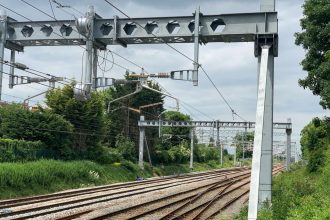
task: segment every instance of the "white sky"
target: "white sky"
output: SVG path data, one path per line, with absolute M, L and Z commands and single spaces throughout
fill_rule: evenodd
M 275 59 L 275 86 L 274 109 L 274 122 L 285 122 L 287 118 L 291 118 L 293 123 L 293 141 L 299 141 L 299 135 L 301 130 L 313 117 L 329 115 L 329 111 L 323 110 L 319 104 L 319 97 L 313 96 L 311 92 L 298 86 L 298 79 L 304 77 L 307 73 L 302 70 L 300 63 L 304 56 L 304 50 L 294 44 L 294 33 L 300 31 L 299 20 L 302 16 L 302 7 L 303 0 L 278 0 L 276 8 L 278 12 L 279 26 L 279 57 Z M 200 47 L 200 62 L 234 109 L 242 116 L 249 121 L 254 121 L 255 117 L 257 90 L 257 61 L 253 53 L 253 43 L 237 43 L 233 44 L 217 43 L 211 43 Z M 149 0 L 128 0 L 124 1 L 112 0 L 112 2 L 132 17 L 173 16 L 191 15 L 199 4 L 203 14 L 215 14 L 249 12 L 259 11 L 259 0 L 172 0 L 161 1 Z M 191 82 L 173 81 L 166 79 L 157 80 L 175 96 L 205 113 L 208 117 L 188 107 L 180 109 L 184 112 L 190 114 L 196 120 L 208 120 L 213 119 L 233 121 L 232 116 L 228 108 L 204 75 L 200 72 L 199 87 L 193 87 Z M 27 65 L 32 68 L 59 76 L 80 79 L 81 75 L 81 62 L 83 49 L 79 47 L 65 47 L 35 47 L 25 48 L 25 52 L 16 56 L 16 60 Z M 193 68 L 191 62 L 165 45 L 129 45 L 127 49 L 119 46 L 111 46 L 107 47 L 144 67 L 149 73 L 158 72 L 168 72 L 172 70 Z M 119 12 L 115 11 L 105 2 L 101 0 L 58 0 L 62 4 L 72 6 L 77 9 L 84 12 L 88 5 L 94 5 L 97 13 L 104 18 L 111 18 L 115 15 L 123 17 Z M 18 101 L 38 93 L 48 88 L 39 85 L 17 86 L 12 90 L 8 89 L 8 79 L 4 78 L 3 99 L 9 101 Z M 0 0 L 1 3 L 33 20 L 50 20 L 47 16 L 26 5 L 19 0 Z M 47 13 L 51 14 L 49 1 L 43 0 L 26 0 Z M 189 56 L 193 58 L 193 44 L 176 44 L 175 47 Z M 116 56 L 114 62 L 119 63 L 133 71 L 140 72 L 138 68 Z M 125 72 L 120 69 L 114 68 L 105 76 L 121 78 Z M 72 17 L 54 6 L 55 14 L 58 19 L 72 19 Z M 19 21 L 24 21 L 24 19 L 8 11 L 7 14 Z M 176 104 L 168 98 L 166 106 L 173 106 Z M 42 103 L 43 97 L 38 97 L 32 101 Z M 6 51 L 5 59 L 9 61 L 9 52 Z M 25 73 L 16 71 L 17 74 L 27 75 Z M 21 99 L 14 98 L 8 95 L 20 97 Z M 79 16 L 75 11 L 67 10 Z

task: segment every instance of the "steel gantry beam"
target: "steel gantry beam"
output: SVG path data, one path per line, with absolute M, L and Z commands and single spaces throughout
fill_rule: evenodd
M 277 34 L 278 30 L 277 21 L 277 12 L 271 11 L 248 13 L 205 15 L 199 12 L 199 7 L 192 16 L 157 17 L 137 18 L 120 18 L 116 15 L 111 19 L 100 17 L 95 11 L 91 5 L 84 16 L 75 20 L 24 21 L 22 22 L 9 17 L 4 14 L 0 15 L 0 58 L 3 59 L 4 49 L 5 48 L 15 51 L 23 51 L 26 46 L 59 46 L 86 45 L 86 70 L 85 81 L 82 85 L 78 84 L 75 93 L 76 97 L 83 99 L 88 99 L 91 91 L 97 89 L 97 66 L 98 50 L 106 49 L 107 45 L 121 45 L 125 47 L 129 44 L 153 44 L 176 43 L 194 43 L 194 66 L 192 78 L 193 85 L 198 85 L 198 50 L 200 43 L 219 42 L 254 42 L 257 46 L 259 42 L 270 41 L 274 43 L 272 49 L 275 55 L 277 54 Z M 2 73 L 0 73 L 0 99 L 1 97 L 1 79 Z M 255 55 L 259 50 L 258 45 L 255 49 Z M 0 62 L 0 71 L 4 65 Z
M 140 120 L 137 124 L 141 127 L 157 127 L 161 126 L 166 127 L 195 127 L 224 128 L 249 128 L 254 129 L 256 126 L 256 122 L 238 122 L 216 121 L 163 121 L 159 122 L 159 120 Z M 273 124 L 273 128 L 276 129 L 282 129 L 287 130 L 285 129 L 291 130 L 292 128 L 292 123 L 290 122 L 284 123 L 286 122 L 276 122 L 274 123 Z
M 184 127 L 191 128 L 191 132 L 198 127 L 209 128 L 213 128 L 217 130 L 217 138 L 216 145 L 220 148 L 221 160 L 222 164 L 222 155 L 223 147 L 220 143 L 219 134 L 219 128 L 228 128 L 245 129 L 243 130 L 250 129 L 257 129 L 257 126 L 255 122 L 234 122 L 218 121 L 220 120 L 214 121 L 171 121 L 149 120 L 144 120 L 144 116 L 141 116 L 140 121 L 138 121 L 139 131 L 140 129 L 139 153 L 139 165 L 143 170 L 143 162 L 144 142 L 145 128 L 150 127 L 159 127 L 159 129 L 162 127 Z M 289 119 L 287 123 L 278 123 L 280 122 L 273 123 L 273 129 L 285 130 L 287 136 L 287 140 L 291 140 L 292 123 Z M 191 149 L 193 149 L 193 143 L 191 143 Z M 257 132 L 257 130 L 254 131 Z M 192 161 L 191 162 L 192 167 Z M 271 145 L 272 147 L 272 142 Z
M 199 36 L 194 34 L 195 28 L 195 16 L 160 17 L 140 18 L 134 18 L 130 19 L 124 18 L 103 19 L 98 16 L 92 16 L 94 22 L 91 26 L 95 45 L 101 47 L 107 45 L 149 44 L 170 43 L 193 43 L 195 38 Z M 223 14 L 213 15 L 204 15 L 200 14 L 199 19 L 200 24 L 199 37 L 199 41 L 204 43 L 213 42 L 254 42 L 257 35 L 277 35 L 278 30 L 277 23 L 277 12 L 257 12 L 255 13 Z M 86 45 L 86 31 L 84 34 L 75 20 L 26 21 L 22 22 L 9 18 L 4 18 L 6 25 L 2 26 L 1 31 L 7 33 L 6 46 L 9 49 L 21 50 L 26 46 L 51 46 L 74 45 Z M 87 12 L 86 19 L 91 15 Z

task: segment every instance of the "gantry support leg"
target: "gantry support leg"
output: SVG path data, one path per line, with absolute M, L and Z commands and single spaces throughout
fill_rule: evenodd
M 200 14 L 200 9 L 198 6 L 195 12 L 195 17 L 194 34 L 194 62 L 193 64 L 194 68 L 192 76 L 193 85 L 196 86 L 198 86 L 198 71 L 199 65 L 198 61 L 199 53 L 199 32 Z
M 258 94 L 256 120 L 254 142 L 251 178 L 249 200 L 248 219 L 254 220 L 257 219 L 257 212 L 260 204 L 271 200 L 272 172 L 272 150 L 273 128 L 273 101 L 274 57 L 270 51 L 271 46 L 267 45 L 261 46 L 261 56 L 258 57 L 259 66 L 258 89 Z
M 222 167 L 223 165 L 223 151 L 222 146 L 220 142 L 220 125 L 219 121 L 216 121 L 217 136 L 216 145 L 219 149 L 220 153 L 220 163 Z
M 141 126 L 140 125 L 139 138 L 139 160 L 138 164 L 141 169 L 144 169 L 143 162 L 144 143 L 145 133 L 145 127 Z M 140 121 L 144 122 L 144 116 L 140 116 Z
M 9 87 L 11 90 L 14 86 L 14 79 L 13 75 L 14 77 L 15 68 L 13 64 L 15 63 L 15 50 L 11 50 L 11 54 L 10 59 L 11 64 L 9 74 Z
M 193 162 L 194 158 L 193 160 L 194 154 L 194 128 L 191 128 L 190 135 L 191 140 L 190 147 L 190 169 L 193 169 Z
M 97 47 L 94 47 L 93 50 L 93 73 L 92 86 L 93 84 L 92 89 L 94 91 L 96 91 L 98 85 L 97 84 L 97 75 L 98 59 L 98 51 Z
M 0 10 L 0 100 L 2 100 L 2 88 L 3 70 L 4 52 L 6 40 L 7 32 L 7 17 L 4 11 Z
M 286 129 L 286 133 L 287 137 L 286 144 L 286 170 L 289 170 L 290 169 L 291 159 L 291 138 L 292 130 L 293 129 L 290 128 Z M 287 122 L 290 123 L 291 123 L 291 119 L 288 119 Z

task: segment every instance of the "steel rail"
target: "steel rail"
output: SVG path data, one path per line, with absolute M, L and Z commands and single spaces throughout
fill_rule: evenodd
M 84 189 L 72 190 L 65 192 L 56 193 L 52 194 L 36 196 L 21 198 L 16 199 L 4 200 L 0 201 L 0 209 L 6 208 L 19 205 L 30 204 L 35 201 L 37 202 L 46 201 L 59 198 L 66 198 L 71 196 L 82 195 L 89 192 L 98 192 L 97 190 L 103 191 L 104 190 L 114 190 L 129 187 L 155 183 L 170 181 L 174 179 L 184 179 L 199 176 L 205 176 L 209 175 L 213 173 L 218 173 L 227 172 L 235 170 L 242 170 L 242 168 L 236 169 L 220 170 L 200 173 L 189 174 L 181 176 L 175 176 L 177 175 L 166 177 L 159 178 L 153 179 L 155 178 L 140 181 L 138 182 L 134 182 L 115 184 L 103 186 L 95 187 Z
M 218 178 L 224 175 L 228 175 L 228 172 L 220 172 L 218 175 L 214 174 L 205 177 L 205 175 L 193 177 L 193 179 L 182 180 L 172 183 L 164 183 L 157 185 L 150 185 L 152 186 L 136 189 L 128 189 L 124 191 L 120 192 L 116 192 L 94 196 L 89 197 L 85 198 L 79 198 L 72 201 L 64 201 L 59 203 L 48 205 L 44 205 L 24 210 L 20 210 L 8 213 L 0 214 L 1 218 L 5 217 L 14 216 L 18 217 L 11 219 L 24 219 L 30 217 L 36 217 L 48 214 L 84 206 L 95 204 L 94 202 L 89 200 L 96 199 L 100 199 L 96 203 L 106 202 L 113 200 L 141 194 L 146 193 L 177 186 L 184 184 L 196 182 L 200 181 L 201 179 L 205 180 Z M 79 202 L 86 202 L 83 204 L 74 204 Z M 51 208 L 56 208 L 50 211 L 46 210 Z M 71 206 L 69 207 L 60 207 L 65 205 Z M 114 196 L 110 198 L 103 198 L 111 196 Z M 28 214 L 34 212 L 34 214 L 30 215 Z M 39 213 L 35 213 L 35 212 L 39 211 Z
M 144 209 L 144 213 L 142 213 L 138 215 L 133 215 L 126 219 L 135 219 L 139 217 L 141 217 L 151 212 L 154 212 L 163 208 L 169 205 L 173 205 L 173 203 L 168 204 L 161 207 L 157 208 L 147 211 L 145 211 L 147 205 L 150 205 L 171 199 L 178 196 L 182 196 L 184 197 L 180 200 L 175 202 L 175 203 L 180 202 L 183 200 L 189 199 L 190 200 L 200 193 L 197 193 L 187 198 L 184 195 L 191 192 L 197 191 L 201 189 L 209 187 L 211 188 L 221 183 L 225 183 L 230 180 L 225 175 L 225 178 L 219 181 L 221 182 L 212 183 L 184 191 L 180 191 L 180 192 L 175 194 L 166 196 L 161 198 L 154 199 L 145 203 L 137 204 L 133 206 L 129 207 L 119 210 L 116 211 L 103 214 L 91 219 L 95 220 L 98 219 L 102 219 L 111 217 L 116 218 L 115 216 L 119 214 L 127 212 L 133 210 L 133 209 L 142 208 Z M 249 170 L 248 173 L 239 174 L 238 176 L 232 177 L 234 178 L 242 176 L 249 176 Z

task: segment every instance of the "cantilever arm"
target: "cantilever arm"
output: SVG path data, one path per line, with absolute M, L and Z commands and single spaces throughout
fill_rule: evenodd
M 175 97 L 164 93 L 155 89 L 149 87 L 145 85 L 142 85 L 142 87 L 147 89 L 161 94 L 169 97 L 175 99 L 177 105 L 176 109 L 177 107 L 177 111 L 179 111 L 179 100 Z
M 117 101 L 131 96 L 140 92 L 142 89 L 143 88 L 139 87 L 134 92 L 118 98 L 113 100 L 108 103 L 108 108 L 107 110 L 109 114 L 110 112 L 110 104 Z

